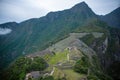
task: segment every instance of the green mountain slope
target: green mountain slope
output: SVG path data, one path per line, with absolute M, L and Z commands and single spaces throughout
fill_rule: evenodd
M 47 68 L 45 68 L 45 73 L 47 72 L 51 74 L 53 76 L 47 76 L 47 78 L 64 79 L 71 80 L 69 79 L 76 80 L 84 79 L 93 80 L 99 80 L 97 79 L 104 80 L 110 80 L 108 76 L 107 77 L 107 72 L 115 79 L 120 79 L 119 77 L 119 73 L 115 73 L 116 70 L 118 70 L 120 58 L 120 49 L 119 51 L 120 45 L 120 30 L 119 28 L 115 28 L 109 27 L 105 22 L 98 20 L 101 18 L 93 12 L 88 6 L 85 2 L 83 2 L 76 5 L 70 9 L 65 10 L 56 12 L 51 12 L 46 15 L 46 16 L 39 18 L 35 18 L 21 22 L 22 23 L 14 23 L 16 22 L 2 24 L 1 23 L 0 28 L 8 28 L 12 29 L 12 32 L 6 35 L 0 35 L 0 61 L 1 59 L 0 68 L 0 73 L 4 73 L 1 71 L 7 67 L 8 73 L 4 76 L 8 75 L 7 80 L 8 80 L 9 76 L 11 80 L 15 79 L 17 80 L 25 78 L 26 74 L 31 72 L 31 70 L 27 72 L 26 70 L 28 70 L 30 66 L 31 68 L 36 70 L 41 71 L 39 67 L 35 66 L 39 65 L 39 61 L 35 62 L 33 61 L 34 65 L 29 65 L 29 60 L 33 60 L 33 58 L 35 55 L 42 57 L 48 64 Z M 23 63 L 25 59 L 25 63 L 21 66 L 20 67 L 22 60 L 17 58 L 21 56 L 26 56 L 23 60 Z M 116 11 L 112 13 L 115 16 L 119 14 Z M 13 62 L 16 59 L 19 61 L 17 63 Z M 111 66 L 117 68 L 115 69 L 111 69 L 110 65 Z M 20 73 L 19 74 L 19 69 L 24 69 L 24 71 L 20 71 Z M 43 76 L 39 78 L 44 80 L 43 74 L 41 74 Z M 13 72 L 14 76 L 10 76 Z M 69 51 L 68 48 L 73 49 Z M 114 62 L 118 62 L 115 65 Z M 69 77 L 71 77 L 72 75 L 73 79 Z M 12 68 L 15 67 L 15 70 Z M 108 24 L 111 26 L 113 25 Z M 90 69 L 91 71 L 88 70 Z M 27 56 L 27 60 L 26 59 Z
M 96 16 L 93 11 L 89 8 L 85 2 L 81 2 L 83 3 L 78 4 L 70 9 L 62 11 L 48 13 L 46 16 L 36 19 L 32 19 L 25 21 L 21 23 L 20 22 L 18 26 L 16 26 L 16 30 L 14 30 L 9 34 L 4 36 L 0 36 L 0 43 L 1 41 L 0 50 L 1 54 L 0 59 L 4 62 L 0 64 L 0 66 L 1 68 L 6 66 L 7 65 L 17 57 L 23 54 L 33 53 L 37 51 L 45 49 L 47 47 L 53 43 L 54 43 L 64 38 L 71 32 L 79 27 L 80 27 L 86 24 L 87 21 L 90 21 L 88 20 L 96 17 Z M 1 27 L 4 25 L 0 25 Z
M 100 66 L 101 66 L 99 62 L 98 56 L 97 56 L 95 51 L 91 48 L 87 46 L 84 42 L 83 42 L 78 38 L 82 38 L 90 34 L 92 34 L 95 38 L 100 38 L 105 34 L 101 33 L 97 33 L 97 37 L 96 37 L 95 32 L 87 33 L 70 33 L 70 36 L 60 41 L 46 49 L 52 51 L 52 53 L 48 53 L 41 56 L 41 54 L 42 53 L 30 54 L 27 55 L 23 58 L 18 58 L 3 74 L 4 80 L 9 80 L 18 79 L 16 80 L 24 79 L 29 80 L 27 79 L 43 80 L 48 77 L 48 76 L 52 78 L 52 80 L 80 80 L 85 79 L 92 80 L 90 79 L 96 80 L 100 79 L 101 80 L 111 80 L 111 78 L 105 74 Z M 46 63 L 48 64 L 47 68 L 44 66 L 39 66 L 41 65 L 45 65 Z M 39 57 L 42 57 L 44 60 L 41 61 L 41 58 Z M 40 60 L 41 62 L 38 62 L 39 60 L 36 59 L 40 59 Z M 23 70 L 19 70 L 20 67 Z M 18 66 L 18 65 L 22 65 L 23 66 Z M 41 67 L 43 68 L 45 69 L 41 69 Z M 46 80 L 50 80 L 49 78 Z M 45 59 L 46 62 L 44 62 Z M 30 74 L 29 75 L 29 76 L 26 75 Z M 36 61 L 37 61 L 37 62 L 33 62 Z M 37 75 L 39 76 L 34 76 Z M 13 68 L 14 67 L 16 68 Z M 37 73 L 38 72 L 40 73 Z M 6 76 L 8 77 L 5 77 Z
M 110 13 L 106 15 L 102 16 L 100 16 L 101 20 L 106 21 L 104 22 L 108 23 L 109 26 L 116 27 L 120 28 L 120 18 L 119 20 L 120 14 L 120 7 L 116 9 Z

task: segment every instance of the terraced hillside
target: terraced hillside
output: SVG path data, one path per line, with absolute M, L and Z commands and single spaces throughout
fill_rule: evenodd
M 97 16 L 88 6 L 85 2 L 81 2 L 83 3 L 78 4 L 67 10 L 55 12 L 51 12 L 49 13 L 45 16 L 40 18 L 36 18 L 24 21 L 20 23 L 16 23 L 14 22 L 2 24 L 1 23 L 0 28 L 8 28 L 12 30 L 12 32 L 6 35 L 0 35 L 0 51 L 1 53 L 0 60 L 2 60 L 1 64 L 0 65 L 0 70 L 2 70 L 7 67 L 8 67 L 8 65 L 18 57 L 27 54 L 34 53 L 38 52 L 47 48 L 51 45 L 69 36 L 69 33 L 78 32 L 99 32 L 106 32 L 106 27 L 108 27 L 105 23 L 99 20 Z
M 110 73 L 109 74 L 113 79 L 118 80 L 120 79 L 119 75 L 120 75 L 119 71 L 120 61 L 120 29 L 108 26 L 108 24 L 100 20 L 99 15 L 95 14 L 88 6 L 85 2 L 83 2 L 76 5 L 69 9 L 61 11 L 53 12 L 48 13 L 47 15 L 40 18 L 36 18 L 27 20 L 20 23 L 11 22 L 11 23 L 0 24 L 0 28 L 3 29 L 7 28 L 13 30 L 8 34 L 4 35 L 0 35 L 0 62 L 1 60 L 0 67 L 0 80 L 25 80 L 23 79 L 30 80 L 84 80 L 111 80 L 111 78 L 106 74 Z M 116 12 L 112 13 L 115 19 L 111 19 L 110 22 L 116 19 L 119 12 L 119 10 L 117 10 L 117 15 Z
M 99 38 L 103 36 L 105 34 L 101 33 L 91 32 L 93 33 L 70 33 L 70 36 L 55 44 L 54 44 L 48 48 L 42 51 L 43 52 L 38 52 L 33 55 L 33 54 L 26 55 L 26 59 L 27 58 L 33 61 L 38 57 L 42 57 L 46 62 L 48 65 L 46 69 L 41 71 L 42 70 L 37 69 L 37 66 L 36 69 L 32 67 L 32 72 L 30 69 L 29 73 L 27 70 L 29 69 L 26 68 L 25 73 L 24 76 L 25 80 L 33 79 L 38 80 L 43 80 L 50 77 L 52 78 L 49 80 L 60 80 L 58 79 L 67 80 L 82 80 L 100 79 L 108 79 L 110 78 L 106 75 L 105 75 L 100 66 L 99 59 L 98 59 L 95 51 L 86 44 L 79 39 L 90 34 L 92 34 L 95 38 Z M 36 65 L 35 63 L 34 66 Z M 16 73 L 18 72 L 13 72 Z
M 53 75 L 54 79 L 64 79 L 64 78 L 68 80 L 74 80 L 87 79 L 88 75 L 92 74 L 92 69 L 89 73 L 87 70 L 87 74 L 80 74 L 74 71 L 74 69 L 73 69 L 77 61 L 83 58 L 84 57 L 86 57 L 89 61 L 90 64 L 88 64 L 92 66 L 90 67 L 94 67 L 99 70 L 100 70 L 101 74 L 103 74 L 101 69 L 100 69 L 100 65 L 98 59 L 97 61 L 97 56 L 95 51 L 89 47 L 83 42 L 79 39 L 87 35 L 92 34 L 95 38 L 99 38 L 103 36 L 105 34 L 103 33 L 91 32 L 93 33 L 70 33 L 70 36 L 67 38 L 49 47 L 48 50 L 49 50 L 55 53 L 54 55 L 50 56 L 48 54 L 44 56 L 44 59 L 48 61 L 49 66 L 46 70 L 50 71 L 51 73 L 52 71 L 52 77 Z M 96 59 L 96 61 L 93 60 Z

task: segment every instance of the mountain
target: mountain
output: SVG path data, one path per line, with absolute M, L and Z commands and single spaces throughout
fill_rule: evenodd
M 16 26 L 18 26 L 18 23 L 14 22 L 7 22 L 9 23 L 0 24 L 0 27 L 3 28 L 8 28 L 15 29 Z
M 29 54 L 24 57 L 21 57 L 16 60 L 15 60 L 14 64 L 12 64 L 6 72 L 4 72 L 4 80 L 16 80 L 25 79 L 27 80 L 27 78 L 39 80 L 44 80 L 44 78 L 47 78 L 47 80 L 60 80 L 58 79 L 67 80 L 78 80 L 87 79 L 89 80 L 94 79 L 98 80 L 98 79 L 102 80 L 106 79 L 107 80 L 111 80 L 111 78 L 104 73 L 101 68 L 99 62 L 98 58 L 95 51 L 83 42 L 85 40 L 81 39 L 84 38 L 87 36 L 93 36 L 93 39 L 99 39 L 99 41 L 103 40 L 104 43 L 105 38 L 103 33 L 95 32 L 87 33 L 83 32 L 85 33 L 80 32 L 82 33 L 70 33 L 70 36 L 58 42 L 44 50 L 43 51 L 32 54 Z M 47 76 L 52 77 L 52 79 L 50 79 Z M 46 62 L 48 64 L 45 66 Z M 41 58 L 42 56 L 43 60 Z M 19 70 L 20 69 L 22 70 Z M 27 76 L 28 75 L 30 76 Z
M 110 13 L 106 15 L 102 16 L 100 16 L 101 20 L 106 21 L 104 22 L 108 23 L 109 26 L 116 27 L 120 28 L 120 19 L 117 17 L 120 17 L 120 7 L 116 9 Z
M 8 28 L 12 30 L 12 32 L 8 34 L 4 35 L 0 35 L 0 61 L 1 59 L 0 68 L 0 73 L 4 75 L 4 80 L 12 80 L 25 79 L 26 75 L 30 73 L 30 74 L 34 73 L 38 74 L 40 72 L 33 72 L 37 70 L 43 71 L 40 69 L 42 68 L 46 70 L 42 72 L 41 73 L 42 77 L 40 80 L 42 79 L 45 74 L 50 73 L 51 75 L 55 72 L 54 76 L 51 77 L 53 77 L 57 79 L 66 78 L 68 80 L 72 79 L 70 78 L 72 75 L 73 79 L 71 80 L 76 80 L 85 79 L 92 80 L 90 79 L 96 80 L 100 79 L 101 80 L 110 80 L 112 76 L 112 78 L 116 79 L 120 79 L 119 77 L 119 73 L 120 72 L 116 73 L 117 68 L 119 71 L 119 65 L 120 57 L 119 59 L 120 50 L 119 52 L 120 44 L 120 29 L 115 27 L 109 27 L 113 25 L 108 26 L 108 23 L 104 22 L 105 18 L 105 16 L 99 17 L 101 16 L 95 14 L 88 5 L 84 2 L 83 2 L 76 5 L 69 9 L 61 11 L 53 12 L 48 13 L 47 15 L 40 18 L 35 18 L 24 21 L 20 23 L 11 22 L 9 23 L 2 24 L 1 23 L 0 28 Z M 114 14 L 114 16 L 118 15 L 118 10 L 116 10 L 109 14 Z M 45 63 L 43 62 L 39 63 L 39 59 L 40 61 L 42 60 L 37 57 L 40 57 L 44 59 Z M 42 64 L 45 64 L 44 67 L 41 67 Z M 116 69 L 112 69 L 112 67 L 114 68 Z M 107 75 L 108 73 L 110 77 Z M 115 62 L 116 64 L 113 63 Z M 5 68 L 5 73 L 4 71 Z
M 16 23 L 11 23 L 1 24 L 0 27 L 8 27 L 13 30 L 12 31 L 10 34 L 4 36 L 0 36 L 0 43 L 1 41 L 0 50 L 1 54 L 0 59 L 4 62 L 0 64 L 0 67 L 5 67 L 5 65 L 7 65 L 17 57 L 21 55 L 27 54 L 30 53 L 34 53 L 34 52 L 42 50 L 46 48 L 53 43 L 54 43 L 66 37 L 69 33 L 73 31 L 79 27 L 85 25 L 88 20 L 89 22 L 89 19 L 93 19 L 97 17 L 96 16 L 94 12 L 89 8 L 85 2 L 83 2 L 81 3 L 76 5 L 70 9 L 62 11 L 55 12 L 51 12 L 49 13 L 45 16 L 40 18 L 36 18 L 24 21 L 18 24 Z M 15 24 L 15 28 L 14 26 Z M 9 57 L 11 58 L 8 58 Z

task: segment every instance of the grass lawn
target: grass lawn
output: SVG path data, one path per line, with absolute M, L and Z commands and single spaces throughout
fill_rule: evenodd
M 66 76 L 67 80 L 81 80 L 79 79 L 85 76 L 85 75 L 74 72 L 72 69 L 67 69 L 62 71 L 66 74 L 68 74 Z
M 67 60 L 67 54 L 69 53 L 68 50 L 64 50 L 63 52 L 58 52 L 53 56 L 51 58 L 48 62 L 51 66 L 52 65 L 59 63 L 57 62 L 62 62 Z
M 64 77 L 66 77 L 67 80 L 79 80 L 83 77 L 85 77 L 85 75 L 74 72 L 72 69 L 61 70 L 57 68 L 56 67 L 53 75 L 53 76 L 55 80 L 57 80 L 59 78 L 60 79 Z

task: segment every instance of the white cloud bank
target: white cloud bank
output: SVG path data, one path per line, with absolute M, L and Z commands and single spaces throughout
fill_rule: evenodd
M 0 28 L 0 35 L 5 35 L 11 33 L 12 30 L 8 28 Z

